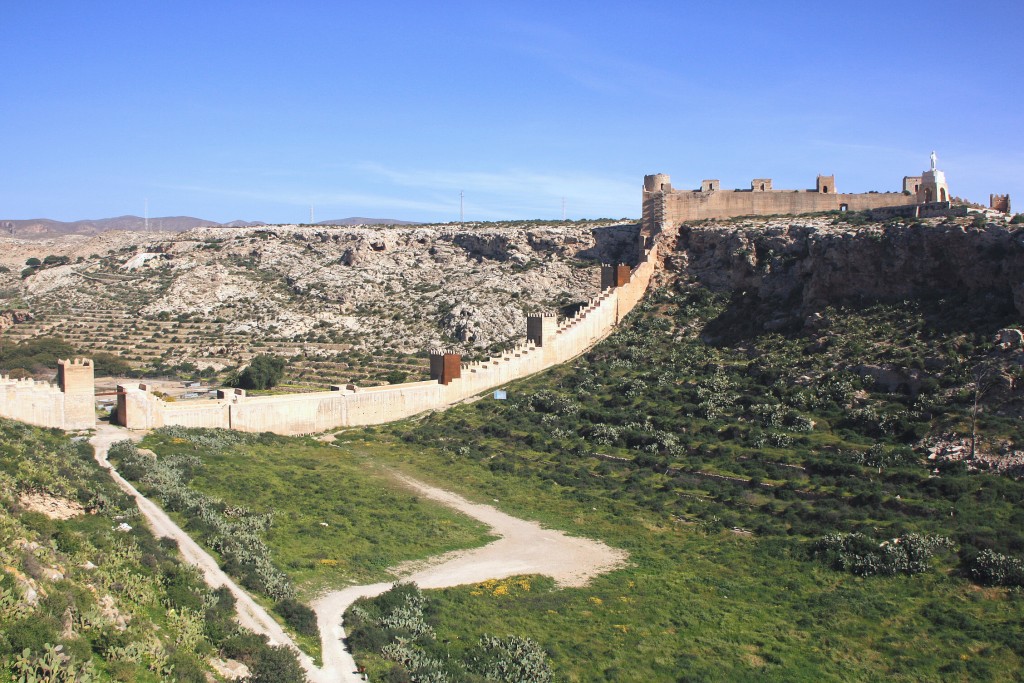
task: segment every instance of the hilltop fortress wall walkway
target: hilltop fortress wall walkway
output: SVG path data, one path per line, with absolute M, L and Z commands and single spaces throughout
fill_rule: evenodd
M 268 431 L 286 435 L 314 433 L 336 428 L 379 424 L 404 418 L 429 410 L 447 407 L 467 398 L 565 362 L 583 353 L 610 332 L 639 302 L 648 288 L 657 260 L 657 243 L 650 239 L 650 248 L 641 249 L 642 257 L 637 267 L 603 266 L 602 291 L 574 316 L 559 323 L 553 314 L 529 316 L 526 341 L 510 351 L 486 361 L 463 363 L 457 354 L 434 351 L 431 356 L 431 380 L 364 388 L 352 385 L 332 387 L 332 391 L 252 397 L 242 391 L 224 392 L 220 398 L 206 401 L 167 402 L 148 391 L 144 383 L 118 386 L 117 422 L 131 429 L 150 429 L 168 425 L 230 429 L 252 432 Z

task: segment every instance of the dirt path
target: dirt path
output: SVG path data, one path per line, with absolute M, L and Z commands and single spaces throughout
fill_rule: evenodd
M 419 494 L 457 510 L 488 525 L 492 534 L 501 538 L 481 548 L 448 553 L 418 564 L 418 569 L 407 566 L 396 570 L 404 581 L 416 582 L 421 588 L 445 588 L 525 574 L 540 574 L 550 576 L 561 586 L 584 586 L 595 576 L 624 565 L 628 554 L 593 540 L 569 536 L 562 532 L 543 528 L 539 524 L 512 517 L 488 505 L 473 503 L 458 495 L 423 483 L 404 475 L 394 474 L 396 478 Z M 393 583 L 379 583 L 331 592 L 316 599 L 312 605 L 318 616 L 323 642 L 324 667 L 347 673 L 356 669 L 351 653 L 337 646 L 345 636 L 341 615 L 357 598 L 377 596 L 389 589 Z M 333 680 L 358 681 L 358 676 Z
M 393 474 L 397 479 L 417 493 L 461 512 L 488 525 L 498 540 L 478 549 L 451 552 L 413 565 L 405 565 L 394 570 L 404 581 L 413 581 L 423 588 L 439 588 L 470 584 L 522 574 L 540 574 L 553 577 L 560 586 L 582 586 L 598 575 L 623 565 L 628 554 L 597 541 L 576 537 L 510 516 L 489 505 L 473 503 L 458 495 L 399 474 Z M 273 644 L 295 645 L 274 619 L 220 569 L 215 560 L 201 548 L 157 506 L 147 499 L 110 467 L 106 457 L 110 444 L 126 438 L 142 438 L 117 428 L 103 425 L 91 441 L 96 450 L 96 458 L 126 492 L 132 494 L 156 535 L 177 539 L 184 558 L 201 569 L 210 586 L 228 586 L 238 601 L 239 621 L 245 627 L 268 636 Z M 308 656 L 301 654 L 300 660 L 313 683 L 357 682 L 362 680 L 355 672 L 355 661 L 341 643 L 345 635 L 342 623 L 343 612 L 358 598 L 377 596 L 394 585 L 387 582 L 353 587 L 321 595 L 311 604 L 317 615 L 322 638 L 323 667 L 316 668 Z
M 266 635 L 271 643 L 277 645 L 289 645 L 298 650 L 291 639 L 274 619 L 226 574 L 220 568 L 216 560 L 204 550 L 159 507 L 136 490 L 134 486 L 114 470 L 106 458 L 111 444 L 127 439 L 138 442 L 145 434 L 121 429 L 100 423 L 90 442 L 94 446 L 95 458 L 100 466 L 108 470 L 111 476 L 122 489 L 133 497 L 156 537 L 169 537 L 175 539 L 185 560 L 200 569 L 208 585 L 214 588 L 227 586 L 235 597 L 239 623 L 252 631 Z M 311 659 L 306 655 L 300 653 L 300 659 L 307 671 L 315 670 Z

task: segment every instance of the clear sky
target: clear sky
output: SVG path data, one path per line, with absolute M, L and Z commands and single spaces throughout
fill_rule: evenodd
M 676 187 L 697 187 L 702 178 L 720 178 L 724 187 L 747 187 L 753 177 L 772 177 L 777 188 L 812 188 L 817 173 L 835 174 L 839 191 L 899 190 L 902 176 L 920 174 L 934 148 L 954 194 L 987 204 L 989 192 L 1008 193 L 1024 211 L 1024 55 L 1021 51 L 1024 2 L 721 2 L 394 2 L 46 1 L 3 0 L 0 9 L 0 218 L 46 217 L 67 220 L 142 213 L 147 198 L 151 216 L 190 215 L 216 220 L 307 221 L 312 203 L 318 220 L 356 216 L 432 221 L 458 220 L 461 191 L 465 191 L 465 219 L 560 218 L 563 196 L 568 218 L 639 216 L 642 175 L 669 172 Z

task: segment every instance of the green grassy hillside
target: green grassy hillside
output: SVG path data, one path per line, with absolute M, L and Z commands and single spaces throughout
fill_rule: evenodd
M 133 501 L 121 492 L 92 458 L 92 447 L 80 439 L 72 439 L 54 430 L 44 430 L 0 419 L 0 663 L 0 681 L 207 681 L 212 657 L 232 657 L 249 664 L 255 675 L 273 674 L 276 680 L 297 681 L 294 656 L 266 645 L 264 640 L 238 627 L 233 620 L 235 602 L 228 591 L 207 589 L 197 572 L 179 562 L 174 542 L 158 541 L 149 533 Z
M 483 585 L 429 593 L 439 616 L 436 633 L 459 656 L 484 633 L 527 635 L 548 651 L 557 678 L 574 681 L 733 680 L 1015 680 L 1024 662 L 1020 559 L 1024 554 L 1024 483 L 1009 474 L 971 471 L 963 461 L 929 461 L 921 440 L 930 434 L 969 434 L 974 403 L 973 370 L 983 364 L 1004 380 L 980 393 L 979 451 L 1022 442 L 1015 398 L 1007 380 L 1017 372 L 1008 354 L 992 346 L 992 334 L 1006 322 L 945 301 L 828 310 L 816 324 L 794 333 L 740 333 L 718 346 L 701 341 L 744 315 L 743 302 L 679 283 L 653 293 L 623 328 L 578 361 L 509 387 L 509 401 L 484 400 L 389 429 L 377 445 L 352 442 L 350 450 L 370 453 L 521 514 L 630 550 L 632 566 L 597 579 L 590 588 L 559 590 L 534 578 L 531 590 L 497 594 Z M 864 365 L 916 373 L 888 389 L 865 372 Z M 359 653 L 380 672 L 394 667 L 365 650 Z

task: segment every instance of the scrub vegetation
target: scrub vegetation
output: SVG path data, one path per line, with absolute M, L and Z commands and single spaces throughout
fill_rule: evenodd
M 304 680 L 292 651 L 267 646 L 265 639 L 239 627 L 234 620 L 234 598 L 226 589 L 210 590 L 195 570 L 179 562 L 174 542 L 153 538 L 131 499 L 122 493 L 93 459 L 91 446 L 79 438 L 74 440 L 55 430 L 44 430 L 0 419 L 0 602 L 0 681 L 176 681 L 206 683 L 212 657 L 230 657 L 247 664 L 256 679 L 291 683 Z M 273 672 L 273 679 L 258 678 L 262 672 Z
M 994 345 L 995 332 L 1016 322 L 1003 308 L 980 301 L 926 300 L 825 309 L 798 330 L 765 331 L 763 313 L 743 299 L 680 282 L 653 292 L 620 329 L 580 359 L 507 387 L 508 401 L 484 400 L 387 427 L 341 431 L 331 445 L 308 439 L 173 428 L 158 430 L 142 444 L 159 456 L 132 455 L 121 463 L 146 492 L 161 500 L 235 575 L 266 597 L 299 634 L 309 617 L 295 606 L 321 587 L 378 581 L 398 562 L 485 542 L 485 529 L 389 485 L 381 466 L 394 467 L 517 515 L 624 548 L 630 565 L 597 578 L 586 588 L 562 588 L 534 575 L 422 593 L 409 585 L 352 607 L 346 617 L 356 658 L 379 681 L 474 680 L 488 661 L 506 672 L 531 661 L 561 681 L 748 680 L 1015 680 L 1024 665 L 1024 485 L 1017 447 L 1021 442 L 1018 350 Z M 238 560 L 246 553 L 263 554 L 250 565 Z
M 925 301 L 825 310 L 816 324 L 794 332 L 764 332 L 742 300 L 679 283 L 652 293 L 625 326 L 578 361 L 508 387 L 508 401 L 485 400 L 388 428 L 375 445 L 353 436 L 342 447 L 393 462 L 484 500 L 498 498 L 503 509 L 628 549 L 633 566 L 598 578 L 587 589 L 560 589 L 533 576 L 531 590 L 498 594 L 475 585 L 428 593 L 436 601 L 437 639 L 471 644 L 487 632 L 528 637 L 542 645 L 559 680 L 1014 680 L 1024 664 L 1024 603 L 1019 590 L 1024 543 L 1024 484 L 1013 464 L 1013 448 L 1024 436 L 1011 389 L 1020 368 L 991 342 L 997 329 L 1013 322 L 975 302 Z M 967 442 L 976 421 L 978 454 L 1007 452 L 1006 459 L 931 458 L 933 439 Z M 977 367 L 988 367 L 999 380 L 982 392 Z M 372 664 L 382 661 L 382 652 L 357 645 L 357 656 Z M 894 384 L 874 368 L 885 368 L 910 378 Z
M 321 647 L 315 616 L 305 602 L 324 588 L 379 581 L 393 577 L 387 570 L 405 561 L 417 560 L 456 549 L 480 546 L 490 539 L 484 526 L 436 504 L 422 501 L 373 468 L 313 439 L 170 427 L 156 430 L 143 441 L 141 451 L 126 441 L 115 445 L 109 454 L 119 471 L 176 518 L 184 529 L 216 557 L 224 570 L 257 595 L 282 619 L 302 648 L 317 658 Z

